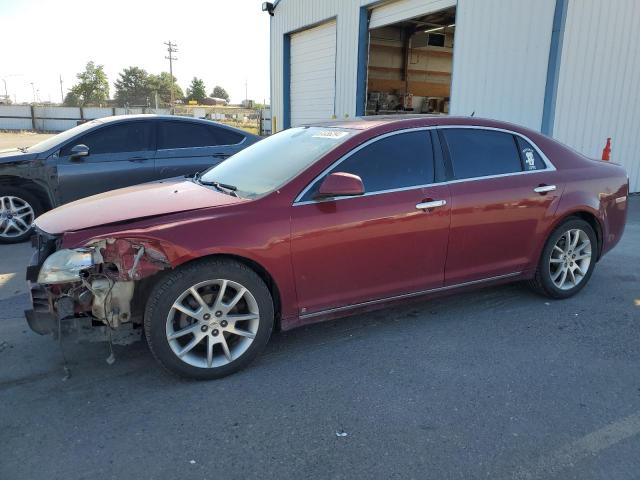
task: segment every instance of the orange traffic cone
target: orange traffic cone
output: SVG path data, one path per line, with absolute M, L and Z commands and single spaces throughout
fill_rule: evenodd
M 602 160 L 607 161 L 611 160 L 610 159 L 611 147 L 611 137 L 607 138 L 607 141 L 602 153 Z

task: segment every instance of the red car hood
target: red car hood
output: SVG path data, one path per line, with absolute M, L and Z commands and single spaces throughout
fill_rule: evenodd
M 47 233 L 56 234 L 83 229 L 106 224 L 177 212 L 239 203 L 246 200 L 221 193 L 185 179 L 171 179 L 119 189 L 96 195 L 66 204 L 39 216 L 34 223 L 39 228 Z

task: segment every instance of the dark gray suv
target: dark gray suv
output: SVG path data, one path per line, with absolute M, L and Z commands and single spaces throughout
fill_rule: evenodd
M 91 121 L 68 130 L 31 147 L 0 152 L 0 243 L 13 243 L 23 241 L 30 236 L 32 220 L 45 211 L 71 201 L 101 192 L 163 178 L 194 174 L 210 167 L 259 140 L 258 136 L 214 122 L 186 117 L 147 115 L 109 117 Z

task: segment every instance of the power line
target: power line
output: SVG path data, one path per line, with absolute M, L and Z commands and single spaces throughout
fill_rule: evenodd
M 176 44 L 169 41 L 164 43 L 167 47 L 168 56 L 164 58 L 169 60 L 170 70 L 170 79 L 171 83 L 170 90 L 170 103 L 171 113 L 173 113 L 174 105 L 174 80 L 172 66 L 173 61 L 178 61 L 177 57 L 174 57 L 172 54 L 178 51 Z

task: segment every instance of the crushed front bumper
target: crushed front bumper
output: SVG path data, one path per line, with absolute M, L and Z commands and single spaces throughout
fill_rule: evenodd
M 48 235 L 43 232 L 38 232 L 32 239 L 32 244 L 34 251 L 26 271 L 26 276 L 27 284 L 31 299 L 32 308 L 24 312 L 29 327 L 35 332 L 41 335 L 46 335 L 54 333 L 58 330 L 58 317 L 54 310 L 47 291 L 43 286 L 37 283 L 38 275 L 44 260 L 56 250 L 58 239 L 57 237 Z

